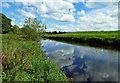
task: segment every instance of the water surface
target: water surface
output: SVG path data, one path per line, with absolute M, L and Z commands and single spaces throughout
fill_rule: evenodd
M 45 53 L 48 58 L 56 63 L 60 69 L 64 71 L 67 77 L 72 78 L 76 81 L 89 81 L 87 80 L 96 81 L 118 81 L 118 54 L 119 52 L 114 50 L 102 49 L 92 47 L 80 46 L 69 44 L 59 42 L 51 40 L 41 40 L 41 48 L 44 53 Z

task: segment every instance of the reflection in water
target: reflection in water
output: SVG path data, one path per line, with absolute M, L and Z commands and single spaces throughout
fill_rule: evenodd
M 79 46 L 68 44 L 63 43 L 50 40 L 42 40 L 41 42 L 42 48 L 41 48 L 43 52 L 45 52 L 47 56 L 48 57 L 56 63 L 61 70 L 65 71 L 66 75 L 70 78 L 74 78 L 77 81 L 85 81 L 89 80 L 98 81 L 118 81 L 118 52 L 116 51 L 107 50 L 103 49 L 92 48 L 92 47 Z

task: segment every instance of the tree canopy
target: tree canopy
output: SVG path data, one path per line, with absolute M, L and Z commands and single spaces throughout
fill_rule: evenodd
M 11 25 L 11 22 L 12 20 L 6 17 L 4 14 L 0 13 L 0 20 L 1 22 L 0 21 L 1 29 L 2 29 L 2 33 L 8 33 L 11 29 L 12 25 Z M 1 20 L 2 20 L 2 21 Z
M 19 26 L 15 25 L 13 27 L 13 33 L 16 34 L 20 34 L 20 31 Z
M 30 39 L 39 41 L 40 35 L 44 34 L 42 33 L 45 32 L 46 28 L 46 26 L 44 23 L 43 25 L 41 21 L 37 21 L 37 20 L 35 17 L 34 19 L 30 18 L 26 18 L 24 23 L 24 27 L 22 29 L 23 34 L 24 32 L 24 36 L 25 34 L 27 38 Z
M 41 23 L 43 22 L 41 21 L 37 21 L 37 19 L 35 18 L 33 19 L 29 17 L 30 18 L 26 18 L 24 24 L 24 29 L 26 26 L 37 31 L 38 32 L 45 32 L 46 28 L 46 25 Z

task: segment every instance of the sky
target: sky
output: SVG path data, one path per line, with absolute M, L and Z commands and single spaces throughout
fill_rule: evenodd
M 35 1 L 29 0 L 7 0 L 5 1 L 3 0 L 1 5 L 1 2 L 0 4 L 0 8 L 2 8 L 2 9 L 1 13 L 5 14 L 8 18 L 12 19 L 12 25 L 17 25 L 21 28 L 22 28 L 24 23 L 24 19 L 29 17 L 33 18 L 37 18 L 38 21 L 43 21 L 41 22 L 47 25 L 47 30 L 45 31 L 64 31 L 68 32 L 83 31 L 109 31 L 118 30 L 118 2 L 119 0 L 80 0 L 33 0 Z

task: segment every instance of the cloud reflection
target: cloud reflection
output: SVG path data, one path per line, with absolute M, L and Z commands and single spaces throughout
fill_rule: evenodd
M 71 78 L 73 78 L 77 81 L 85 81 L 89 80 L 100 81 L 117 81 L 118 79 L 118 52 L 116 51 L 107 50 L 103 49 L 99 49 L 90 47 L 79 46 L 67 44 L 54 41 L 43 40 L 42 42 L 41 42 L 44 47 L 43 48 L 45 52 L 46 50 L 46 55 L 58 65 L 58 67 L 65 71 L 67 76 Z

